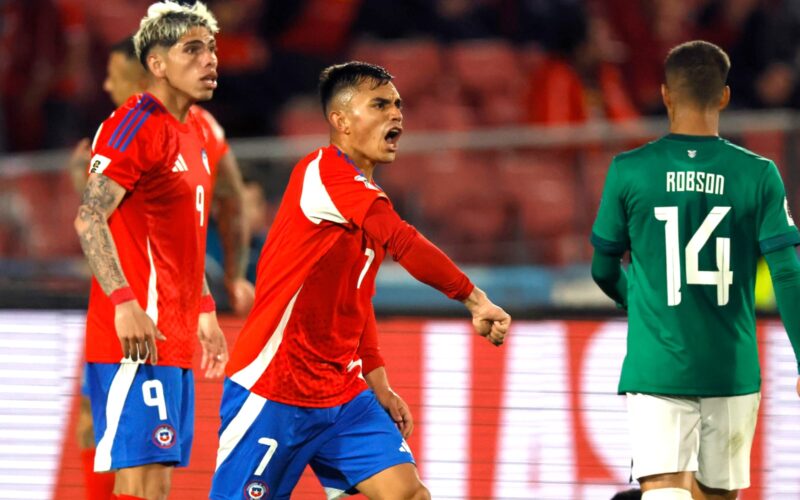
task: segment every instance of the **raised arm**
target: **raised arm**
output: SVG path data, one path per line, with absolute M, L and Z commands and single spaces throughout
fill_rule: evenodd
M 108 219 L 121 202 L 126 192 L 124 188 L 113 180 L 101 174 L 91 174 L 82 195 L 82 200 L 74 225 L 84 253 L 95 277 L 103 290 L 115 306 L 115 326 L 124 356 L 134 361 L 143 360 L 149 355 L 152 364 L 156 364 L 158 359 L 155 339 L 166 340 L 158 330 L 152 320 L 148 317 L 135 298 L 122 269 L 114 240 L 108 224 Z
M 472 315 L 473 326 L 478 334 L 485 337 L 495 345 L 502 345 L 511 321 L 510 316 L 501 308 L 492 303 L 483 291 L 474 286 L 463 272 L 440 250 L 423 236 L 412 226 L 402 220 L 386 201 L 378 199 L 372 204 L 364 220 L 363 227 L 365 231 L 384 245 L 396 260 L 416 279 L 435 288 L 451 298 L 462 302 Z
M 249 247 L 250 233 L 244 218 L 243 183 L 242 176 L 236 159 L 232 151 L 228 150 L 217 163 L 217 177 L 214 192 L 214 197 L 218 204 L 218 224 L 224 256 L 224 283 L 233 311 L 238 315 L 246 314 L 252 306 L 254 298 L 254 289 L 252 283 L 248 282 L 245 276 L 249 255 Z

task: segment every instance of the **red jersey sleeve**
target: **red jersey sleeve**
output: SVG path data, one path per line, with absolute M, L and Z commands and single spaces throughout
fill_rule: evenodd
M 333 146 L 325 149 L 318 163 L 319 177 L 324 190 L 333 206 L 332 217 L 322 219 L 340 223 L 349 223 L 362 228 L 364 219 L 370 207 L 376 199 L 383 198 L 388 200 L 384 192 L 376 185 L 370 182 L 346 155 Z M 313 175 L 313 170 L 306 173 L 306 180 L 309 181 L 309 174 Z M 309 166 L 310 170 L 314 167 L 313 162 Z
M 366 375 L 375 369 L 386 365 L 380 352 L 377 335 L 377 327 L 374 309 L 370 307 L 369 315 L 358 346 L 357 354 L 362 361 L 362 374 Z
M 89 166 L 89 174 L 103 174 L 123 186 L 126 190 L 131 191 L 143 173 L 149 170 L 169 149 L 166 144 L 166 137 L 160 127 L 155 125 L 156 120 L 148 120 L 153 113 L 159 111 L 160 105 L 146 93 L 132 97 L 106 120 L 101 125 L 96 134 L 92 146 L 92 155 Z
M 451 299 L 463 301 L 472 293 L 474 286 L 466 275 L 445 254 L 422 235 L 412 226 L 401 219 L 388 203 L 379 202 L 371 206 L 364 221 L 364 231 L 387 248 L 394 259 L 398 262 L 416 279 L 439 290 Z

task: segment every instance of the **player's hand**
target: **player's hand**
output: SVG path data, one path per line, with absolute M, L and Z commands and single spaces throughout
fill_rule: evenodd
M 400 396 L 390 389 L 379 392 L 381 393 L 376 392 L 376 396 L 379 402 L 388 413 L 397 426 L 404 440 L 409 437 L 413 431 L 414 427 L 414 423 L 413 416 L 408 406 Z
M 201 370 L 205 370 L 205 378 L 216 378 L 224 375 L 225 367 L 229 358 L 226 339 L 218 323 L 215 311 L 208 313 L 200 313 L 198 321 L 198 338 L 202 347 L 202 351 Z
M 470 295 L 464 302 L 465 305 L 472 315 L 472 320 L 473 326 L 477 333 L 486 338 L 497 347 L 503 344 L 511 322 L 511 317 L 501 308 L 491 302 L 483 291 L 476 287 Z
M 225 282 L 225 287 L 228 294 L 230 306 L 234 313 L 239 316 L 245 316 L 252 308 L 255 296 L 255 289 L 253 284 L 244 278 L 235 278 L 237 279 Z
M 796 391 L 799 397 L 800 395 L 800 378 L 799 376 L 796 385 Z
M 124 357 L 136 362 L 146 360 L 149 355 L 151 364 L 157 364 L 158 356 L 156 340 L 165 341 L 166 337 L 160 332 L 153 321 L 144 311 L 136 300 L 131 300 L 117 305 L 115 309 L 115 326 Z

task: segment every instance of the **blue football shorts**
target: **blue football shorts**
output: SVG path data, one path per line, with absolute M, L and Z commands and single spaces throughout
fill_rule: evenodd
M 306 408 L 270 401 L 226 379 L 221 405 L 220 444 L 210 497 L 215 500 L 243 500 L 288 499 L 307 464 L 311 466 L 329 498 L 337 498 L 356 493 L 354 486 L 387 468 L 404 463 L 415 463 L 410 449 L 386 411 L 381 407 L 372 391 L 366 390 L 345 404 L 329 408 Z
M 94 470 L 100 472 L 155 463 L 183 466 L 188 465 L 193 437 L 194 405 L 194 384 L 191 370 L 168 366 L 154 366 L 147 364 L 130 362 L 117 364 L 87 363 L 86 372 L 94 424 L 96 447 Z

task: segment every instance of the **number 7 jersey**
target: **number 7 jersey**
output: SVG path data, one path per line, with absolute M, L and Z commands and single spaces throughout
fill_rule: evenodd
M 800 236 L 790 214 L 781 177 L 773 162 L 718 137 L 671 134 L 635 150 L 619 155 L 612 160 L 591 239 L 597 251 L 618 256 L 630 249 L 631 263 L 628 272 L 628 332 L 627 349 L 618 391 L 706 397 L 741 395 L 759 391 L 761 382 L 756 339 L 754 292 L 757 262 L 760 255 L 800 243 Z

